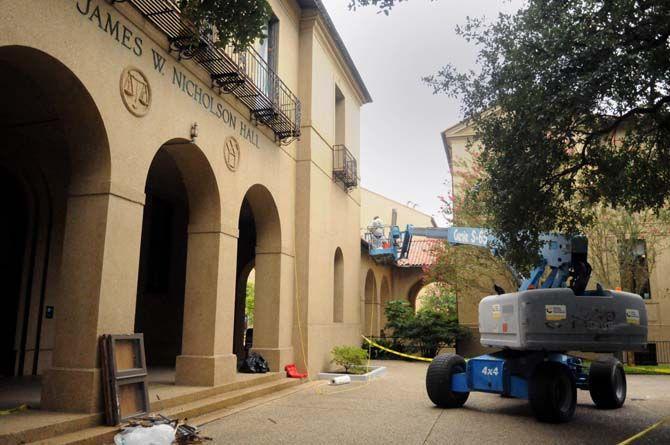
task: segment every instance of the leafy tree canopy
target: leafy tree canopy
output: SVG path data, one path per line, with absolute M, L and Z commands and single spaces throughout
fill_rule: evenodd
M 378 8 L 378 12 L 388 15 L 394 6 L 408 0 L 350 0 L 349 9 L 355 10 L 360 7 L 372 6 Z
M 245 313 L 247 320 L 247 327 L 254 327 L 255 300 L 255 282 L 249 280 L 246 285 L 245 311 Z
M 222 46 L 231 44 L 238 48 L 246 48 L 257 40 L 266 38 L 267 25 L 272 13 L 271 8 L 267 0 L 179 0 L 178 4 L 181 10 L 201 34 L 211 38 Z
M 634 212 L 664 209 L 670 196 L 670 5 L 667 0 L 530 0 L 515 14 L 502 14 L 493 22 L 488 23 L 482 19 L 469 19 L 456 32 L 478 46 L 478 71 L 460 72 L 451 64 L 425 79 L 437 92 L 461 98 L 464 117 L 471 122 L 483 147 L 479 159 L 485 173 L 471 198 L 482 200 L 487 212 L 487 221 L 501 241 L 507 257 L 515 264 L 522 264 L 539 247 L 538 233 L 550 231 L 570 233 L 582 231 L 591 224 L 602 206 Z M 355 0 L 354 4 L 393 8 L 392 0 Z

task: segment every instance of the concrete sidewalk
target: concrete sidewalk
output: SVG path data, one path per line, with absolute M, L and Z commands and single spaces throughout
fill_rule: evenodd
M 464 408 L 453 410 L 435 408 L 426 396 L 424 381 L 427 364 L 393 361 L 377 362 L 389 368 L 387 375 L 374 382 L 335 387 L 324 386 L 312 387 L 229 416 L 206 425 L 203 430 L 219 444 L 430 444 L 461 443 L 568 444 L 615 444 L 641 431 L 670 413 L 670 376 L 628 376 L 628 400 L 621 410 L 603 411 L 595 409 L 587 392 L 579 391 L 579 405 L 572 423 L 558 425 L 542 424 L 535 420 L 526 401 L 502 398 L 496 395 L 472 393 Z M 636 443 L 670 444 L 670 425 L 664 425 Z

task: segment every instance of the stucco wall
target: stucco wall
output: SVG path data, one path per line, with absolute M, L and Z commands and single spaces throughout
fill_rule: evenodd
M 406 205 L 393 200 L 392 198 L 384 196 L 374 191 L 363 188 L 361 188 L 361 229 L 365 230 L 375 216 L 379 216 L 387 225 L 391 223 L 392 212 L 393 208 L 397 210 L 397 223 L 402 231 L 407 224 L 411 224 L 417 227 L 433 227 L 433 222 L 431 216 Z
M 358 234 L 360 215 L 360 192 L 357 188 L 347 191 L 333 179 L 333 147 L 336 143 L 335 136 L 335 92 L 337 86 L 343 94 L 345 103 L 345 144 L 356 158 L 360 160 L 359 123 L 359 111 L 362 101 L 347 78 L 342 67 L 334 56 L 334 49 L 318 16 L 306 14 L 301 22 L 300 53 L 303 61 L 299 91 L 301 97 L 311 98 L 303 109 L 303 135 L 298 145 L 296 195 L 298 203 L 296 233 L 300 233 L 297 246 L 298 264 L 310 265 L 299 278 L 298 295 L 309 295 L 309 299 L 301 310 L 301 326 L 294 329 L 294 338 L 303 344 L 308 356 L 308 372 L 315 373 L 330 368 L 330 349 L 338 344 L 359 344 L 360 319 L 358 298 L 360 260 L 360 242 Z M 343 255 L 344 309 L 343 320 L 335 323 L 333 315 L 334 299 L 334 256 L 337 248 L 341 249 Z

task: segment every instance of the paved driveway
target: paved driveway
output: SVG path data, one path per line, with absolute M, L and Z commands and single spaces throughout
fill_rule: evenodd
M 526 401 L 473 392 L 462 409 L 444 410 L 434 407 L 426 396 L 424 384 L 426 364 L 394 361 L 378 362 L 388 367 L 387 375 L 371 383 L 333 387 L 325 386 L 313 387 L 234 414 L 206 425 L 203 429 L 220 444 L 445 444 L 453 443 L 504 444 L 615 444 L 643 430 L 665 416 L 670 416 L 670 376 L 628 376 L 628 398 L 622 410 L 604 411 L 595 409 L 587 392 L 579 391 L 578 407 L 572 423 L 558 425 L 542 424 L 534 419 Z M 664 425 L 635 443 L 670 444 L 670 425 Z

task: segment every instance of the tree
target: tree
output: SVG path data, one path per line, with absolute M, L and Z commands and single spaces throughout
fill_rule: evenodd
M 266 38 L 267 25 L 272 13 L 272 10 L 267 0 L 179 0 L 178 4 L 182 12 L 195 28 L 197 35 L 210 38 L 219 45 L 224 47 L 231 43 L 238 49 L 244 49 L 258 40 L 262 40 Z
M 447 283 L 439 282 L 433 282 L 424 288 L 426 294 L 421 295 L 421 303 L 420 310 L 425 310 L 442 313 L 446 314 L 448 318 L 453 320 L 458 321 L 457 304 L 457 298 L 451 287 Z
M 246 286 L 245 312 L 248 327 L 254 327 L 255 296 L 255 284 L 252 280 L 248 280 Z
M 497 284 L 509 291 L 516 290 L 518 278 L 500 256 L 493 255 L 490 249 L 472 246 L 453 246 L 445 243 L 436 247 L 433 263 L 424 270 L 426 282 L 437 283 L 437 291 L 444 295 L 455 294 L 458 298 L 459 304 L 477 304 L 482 297 L 489 295 L 493 292 L 493 285 Z M 441 211 L 446 219 L 451 220 L 458 226 L 488 227 L 487 213 L 484 200 L 478 199 L 487 192 L 481 188 L 481 179 L 485 173 L 478 162 L 479 153 L 473 149 L 469 149 L 470 161 L 464 159 L 454 160 L 454 168 L 459 171 L 458 179 L 453 185 L 455 193 L 451 196 L 439 196 L 442 202 Z
M 383 14 L 388 15 L 393 8 L 393 7 L 402 2 L 408 0 L 350 0 L 349 9 L 355 10 L 359 7 L 373 6 L 378 8 L 378 12 Z
M 483 147 L 479 161 L 485 173 L 478 188 L 487 211 L 487 220 L 499 239 L 504 253 L 516 265 L 530 266 L 540 245 L 538 234 L 555 230 L 569 234 L 584 230 L 594 222 L 594 210 L 605 206 L 630 212 L 657 211 L 666 207 L 670 193 L 670 31 L 670 3 L 666 0 L 529 0 L 524 8 L 513 14 L 502 14 L 492 23 L 472 18 L 456 31 L 465 39 L 478 45 L 479 71 L 460 72 L 450 64 L 425 79 L 436 91 L 461 98 L 464 117 L 471 122 Z M 352 5 L 373 5 L 388 10 L 398 3 L 391 0 L 353 0 Z

